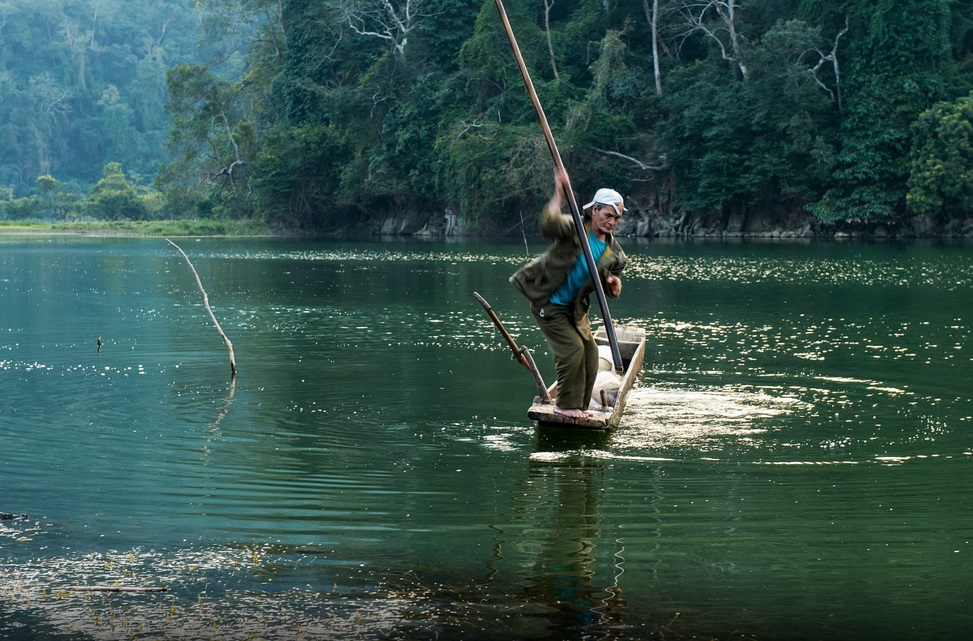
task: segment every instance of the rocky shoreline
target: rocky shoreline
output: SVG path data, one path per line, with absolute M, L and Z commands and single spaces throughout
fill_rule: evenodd
M 718 239 L 827 239 L 839 240 L 854 239 L 973 239 L 973 215 L 963 219 L 940 220 L 932 217 L 913 217 L 897 221 L 866 223 L 847 221 L 825 224 L 804 213 L 786 212 L 735 212 L 723 213 L 685 212 L 677 214 L 665 214 L 657 210 L 633 209 L 619 225 L 615 233 L 621 237 Z M 370 232 L 385 236 L 443 237 L 482 236 L 521 236 L 524 232 L 520 223 L 507 230 L 463 227 L 455 213 L 447 212 L 440 214 L 398 213 L 374 219 L 368 226 Z M 528 228 L 527 235 L 536 235 L 536 230 Z

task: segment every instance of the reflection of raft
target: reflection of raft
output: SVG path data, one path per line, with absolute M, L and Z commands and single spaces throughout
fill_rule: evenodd
M 556 382 L 547 389 L 552 401 L 546 402 L 539 397 L 535 397 L 527 415 L 540 425 L 594 429 L 611 429 L 618 425 L 624 410 L 627 396 L 642 368 L 645 346 L 645 329 L 628 326 L 615 326 L 615 332 L 623 366 L 622 379 L 613 406 L 603 409 L 588 409 L 591 416 L 584 418 L 571 418 L 554 412 L 554 405 L 557 395 L 557 387 Z M 604 328 L 597 330 L 594 336 L 599 345 L 609 345 L 609 340 Z

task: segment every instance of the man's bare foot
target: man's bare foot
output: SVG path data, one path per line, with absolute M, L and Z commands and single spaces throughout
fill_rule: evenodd
M 588 412 L 581 409 L 575 408 L 568 409 L 555 406 L 554 408 L 554 412 L 571 418 L 586 418 L 589 416 Z

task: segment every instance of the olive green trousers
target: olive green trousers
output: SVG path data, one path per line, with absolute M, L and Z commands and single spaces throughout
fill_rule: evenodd
M 598 371 L 599 358 L 597 345 L 592 335 L 589 319 L 586 314 L 577 322 L 573 308 L 549 303 L 542 308 L 532 310 L 535 320 L 547 340 L 555 362 L 557 379 L 557 391 L 556 406 L 562 409 L 587 409 Z

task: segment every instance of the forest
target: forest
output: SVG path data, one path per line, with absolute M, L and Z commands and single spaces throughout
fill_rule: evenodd
M 425 215 L 461 232 L 506 233 L 529 224 L 552 188 L 552 160 L 492 0 L 0 0 L 0 219 L 230 219 L 262 221 L 275 230 L 320 232 L 373 225 L 394 216 Z M 582 196 L 606 184 L 626 194 L 632 210 L 666 219 L 706 221 L 725 228 L 758 217 L 805 217 L 816 225 L 900 227 L 915 220 L 964 235 L 973 232 L 973 0 L 505 0 L 504 6 L 573 185 Z

